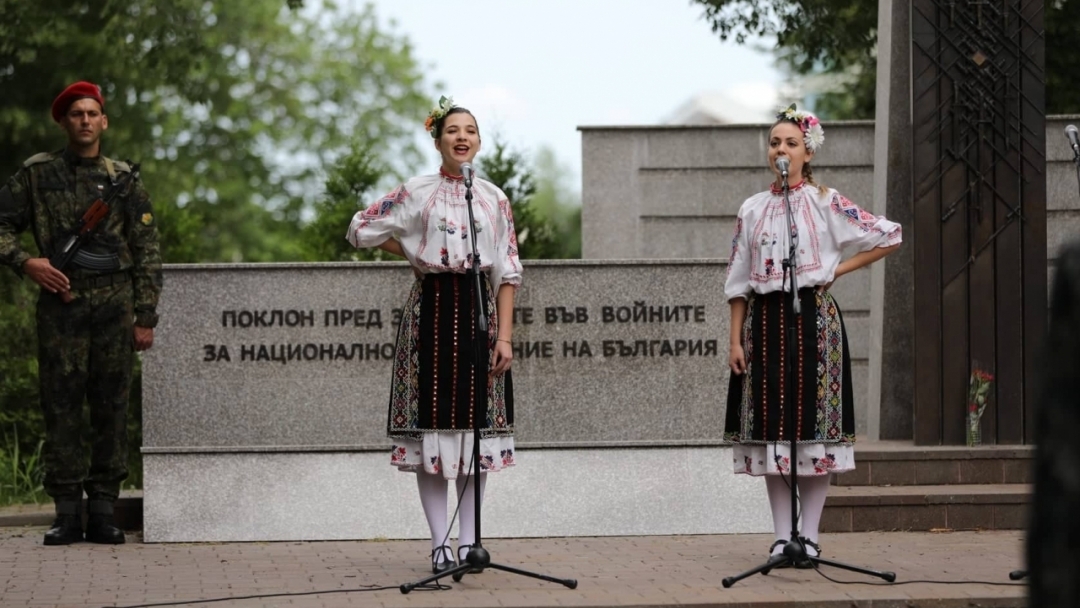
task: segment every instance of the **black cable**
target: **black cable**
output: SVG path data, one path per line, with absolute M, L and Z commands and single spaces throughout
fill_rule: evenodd
M 386 590 L 399 590 L 399 586 L 365 586 L 360 588 L 301 592 L 296 592 L 256 595 L 221 597 L 215 598 L 166 602 L 131 605 L 120 607 L 102 607 L 106 608 L 152 608 L 166 606 L 173 606 L 253 599 L 260 599 L 280 597 L 296 597 L 314 595 L 345 593 L 370 592 Z M 465 493 L 468 489 L 471 477 L 467 475 L 465 484 L 458 497 L 457 505 L 448 525 L 447 532 L 440 545 L 446 545 L 454 522 L 458 517 L 461 501 Z M 451 586 L 436 582 L 416 587 L 414 590 L 431 591 L 443 591 L 452 589 Z M 473 460 L 470 454 L 469 470 L 471 471 Z M 421 471 L 416 474 L 425 474 Z M 455 561 L 459 557 L 455 555 Z
M 774 445 L 775 463 L 777 467 L 778 474 L 790 492 L 791 490 L 791 484 L 787 475 L 784 474 L 780 464 L 781 460 L 781 456 L 776 453 L 776 448 L 779 444 L 779 440 L 775 440 Z M 796 519 L 801 521 L 801 511 L 802 509 L 801 492 L 797 492 L 796 501 L 797 506 Z M 795 458 L 796 454 L 791 454 L 788 458 Z
M 324 590 L 305 592 L 296 592 L 239 596 L 222 597 L 207 599 L 188 600 L 130 605 L 120 607 L 108 606 L 102 608 L 148 608 L 194 604 L 213 603 L 217 602 L 282 597 L 294 597 L 314 595 L 325 595 L 343 593 L 373 592 L 387 590 L 397 590 L 398 586 L 365 586 L 360 588 L 346 589 Z M 416 587 L 416 590 L 431 591 L 440 591 L 452 589 L 449 585 L 437 583 Z
M 812 562 L 814 565 L 814 570 L 822 577 L 836 584 L 855 585 L 886 586 L 890 587 L 894 586 L 919 583 L 928 584 L 962 585 L 979 584 L 995 586 L 1000 586 L 1017 587 L 1026 586 L 1026 583 L 1016 582 L 987 581 L 973 580 L 937 580 L 921 579 L 907 580 L 899 582 L 878 582 L 862 580 L 852 581 L 847 581 L 835 579 L 824 573 L 816 562 Z
M 465 494 L 468 490 L 471 479 L 471 473 L 474 461 L 472 451 L 470 449 L 470 459 L 467 470 L 470 474 L 466 476 L 465 484 L 457 498 L 457 502 L 455 506 L 455 510 L 449 521 L 446 534 L 441 542 L 441 546 L 447 545 L 454 522 L 458 520 L 458 516 L 460 511 L 461 502 Z M 454 559 L 456 563 L 459 557 L 460 546 L 454 552 Z M 423 474 L 421 471 L 416 474 Z M 459 523 L 459 532 L 460 530 L 460 521 Z
M 836 584 L 882 586 L 892 586 L 919 583 L 955 585 L 980 584 L 995 586 L 1007 586 L 1012 587 L 1025 586 L 1027 583 L 1019 582 L 984 581 L 974 580 L 939 580 L 919 579 L 896 582 L 878 582 L 862 580 L 854 581 L 847 581 L 835 579 L 824 573 L 816 562 L 812 562 L 817 573 L 824 578 Z M 801 518 L 801 494 L 798 494 L 797 501 L 799 510 L 797 517 Z M 784 474 L 780 471 L 780 476 L 790 490 L 790 483 Z M 780 455 L 776 455 L 776 463 L 779 470 Z M 804 545 L 803 552 L 807 551 Z

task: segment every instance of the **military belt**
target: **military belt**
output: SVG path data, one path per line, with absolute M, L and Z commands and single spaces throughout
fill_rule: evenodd
M 69 281 L 71 290 L 91 289 L 110 286 L 127 283 L 131 281 L 131 277 L 129 272 L 119 272 L 83 278 L 73 279 Z

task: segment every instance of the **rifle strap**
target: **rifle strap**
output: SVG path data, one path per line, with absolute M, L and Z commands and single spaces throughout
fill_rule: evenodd
M 111 183 L 115 185 L 117 181 L 116 173 L 116 169 L 113 161 L 109 158 L 103 156 L 104 165 L 109 176 Z

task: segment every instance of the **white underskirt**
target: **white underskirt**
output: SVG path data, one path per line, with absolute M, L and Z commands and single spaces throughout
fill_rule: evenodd
M 798 459 L 797 473 L 799 477 L 819 476 L 850 471 L 855 469 L 854 445 L 847 443 L 843 444 L 829 443 L 797 443 L 796 452 Z M 735 473 L 756 476 L 790 474 L 790 451 L 788 443 L 778 442 L 765 444 L 734 444 L 733 449 L 733 464 Z
M 423 471 L 430 474 L 441 474 L 447 480 L 456 479 L 459 474 L 471 475 L 473 471 L 472 455 L 474 436 L 472 432 L 426 432 L 422 440 L 406 439 L 394 439 L 391 456 L 391 464 L 406 472 L 416 472 Z M 495 472 L 514 465 L 515 459 L 514 441 L 512 436 L 501 436 L 481 439 L 480 448 L 481 472 Z

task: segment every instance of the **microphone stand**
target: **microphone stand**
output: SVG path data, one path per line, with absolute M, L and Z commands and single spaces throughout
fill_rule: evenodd
M 1080 186 L 1080 147 L 1071 146 L 1074 152 L 1074 156 L 1073 161 L 1076 166 L 1077 178 L 1078 182 L 1078 186 Z
M 795 566 L 809 562 L 815 569 L 822 564 L 877 577 L 889 582 L 894 582 L 897 576 L 892 572 L 871 570 L 809 555 L 799 532 L 797 435 L 795 430 L 797 426 L 796 408 L 782 402 L 781 407 L 785 410 L 790 456 L 791 535 L 781 554 L 772 556 L 763 564 L 733 577 L 723 578 L 722 587 L 729 588 L 737 582 L 757 573 L 768 574 L 772 569 L 784 566 Z M 796 328 L 801 309 L 797 280 L 797 258 L 798 234 L 791 202 L 787 170 L 785 166 L 781 174 L 789 241 L 788 255 L 782 262 L 785 278 L 789 285 L 791 305 L 784 319 L 789 347 L 788 356 L 780 364 L 787 367 L 786 377 L 788 381 L 787 394 L 798 400 L 802 389 L 797 382 L 796 366 L 798 361 Z
M 476 538 L 463 563 L 440 573 L 432 575 L 414 583 L 400 585 L 401 594 L 406 594 L 418 587 L 450 575 L 455 582 L 460 582 L 464 574 L 472 572 L 478 573 L 490 568 L 561 584 L 573 590 L 578 586 L 576 579 L 562 579 L 523 570 L 492 562 L 489 553 L 481 544 L 481 494 L 479 480 L 481 473 L 480 447 L 482 422 L 487 420 L 489 356 L 488 349 L 488 326 L 486 304 L 482 282 L 481 261 L 477 246 L 476 225 L 473 208 L 472 179 L 470 175 L 464 180 L 471 240 L 471 262 L 468 272 L 475 288 L 475 297 L 473 309 L 475 316 L 476 333 L 473 338 L 472 369 L 474 376 L 473 416 L 472 479 L 475 506 L 474 521 Z

